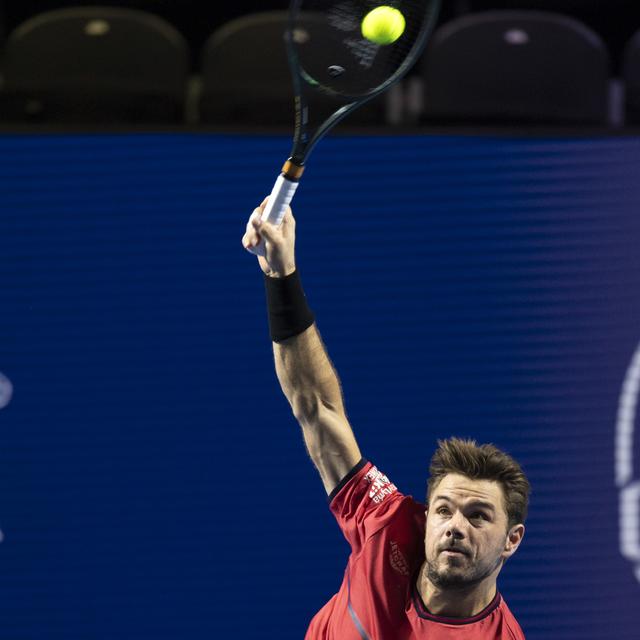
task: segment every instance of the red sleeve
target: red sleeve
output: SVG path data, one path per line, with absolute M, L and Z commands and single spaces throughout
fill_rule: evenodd
M 363 459 L 341 482 L 329 496 L 330 508 L 353 551 L 357 553 L 365 541 L 387 524 L 395 511 L 401 504 L 404 497 L 390 480 L 371 463 Z

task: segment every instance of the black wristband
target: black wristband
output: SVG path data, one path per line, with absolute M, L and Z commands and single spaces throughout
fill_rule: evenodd
M 297 270 L 291 274 L 282 278 L 275 278 L 264 275 L 269 323 L 269 328 L 272 341 L 277 343 L 301 333 L 313 324 L 315 317 L 308 305 Z

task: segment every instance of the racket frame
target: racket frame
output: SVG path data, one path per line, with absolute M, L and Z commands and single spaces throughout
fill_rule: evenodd
M 288 18 L 288 28 L 285 34 L 285 40 L 288 60 L 293 82 L 295 106 L 295 121 L 292 151 L 274 185 L 261 217 L 262 222 L 267 222 L 277 226 L 280 225 L 295 194 L 305 167 L 305 163 L 314 147 L 324 135 L 354 110 L 385 91 L 401 79 L 416 62 L 434 28 L 440 13 L 441 0 L 431 0 L 426 22 L 420 31 L 408 54 L 392 76 L 366 94 L 343 105 L 322 123 L 310 138 L 308 130 L 308 107 L 305 98 L 305 72 L 298 57 L 293 39 L 301 4 L 305 0 L 291 0 Z M 265 255 L 263 240 L 256 246 L 249 250 L 257 255 Z M 323 86 L 319 89 L 330 95 L 345 97 Z

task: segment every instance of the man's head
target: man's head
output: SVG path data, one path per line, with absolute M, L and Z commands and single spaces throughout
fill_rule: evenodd
M 469 589 L 488 579 L 495 580 L 503 564 L 517 549 L 524 534 L 524 523 L 527 513 L 530 485 L 519 464 L 512 458 L 492 445 L 477 445 L 475 441 L 453 438 L 445 441 L 439 441 L 439 447 L 432 457 L 428 484 L 425 547 L 428 579 L 437 587 L 444 589 Z

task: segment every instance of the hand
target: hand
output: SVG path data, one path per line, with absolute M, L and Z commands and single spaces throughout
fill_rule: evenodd
M 247 224 L 246 231 L 242 239 L 242 243 L 245 249 L 249 250 L 257 245 L 262 238 L 264 242 L 265 256 L 258 256 L 258 262 L 263 272 L 269 277 L 284 277 L 296 271 L 295 260 L 295 219 L 289 206 L 280 226 L 276 226 L 267 222 L 262 222 L 261 217 L 267 202 L 268 196 L 253 212 Z

